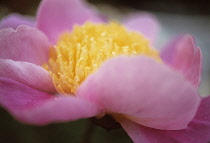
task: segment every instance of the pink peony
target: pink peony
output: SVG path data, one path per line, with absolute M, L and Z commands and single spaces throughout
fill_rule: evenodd
M 7 110 L 17 119 L 22 122 L 39 125 L 43 125 L 55 122 L 61 122 L 93 117 L 101 118 L 108 114 L 123 127 L 128 134 L 135 143 L 207 143 L 210 139 L 210 96 L 204 98 L 200 97 L 197 90 L 200 82 L 201 70 L 201 53 L 200 48 L 196 47 L 192 36 L 188 35 L 180 36 L 168 44 L 159 54 L 160 59 L 156 58 L 150 55 L 154 51 L 144 54 L 129 56 L 118 55 L 103 62 L 101 66 L 94 72 L 90 74 L 77 86 L 77 80 L 74 81 L 75 85 L 72 86 L 69 81 L 70 79 L 63 74 L 57 80 L 55 71 L 60 69 L 64 63 L 58 62 L 59 56 L 53 62 L 52 47 L 59 47 L 60 36 L 65 32 L 72 31 L 75 24 L 83 25 L 86 21 L 91 21 L 99 24 L 107 22 L 97 12 L 82 1 L 76 0 L 43 0 L 39 8 L 35 22 L 31 19 L 18 15 L 12 15 L 3 19 L 0 24 L 0 58 L 0 105 Z M 123 23 L 128 29 L 133 30 L 142 34 L 149 39 L 151 44 L 155 39 L 158 28 L 158 24 L 154 18 L 147 14 L 140 15 L 135 14 L 126 19 Z M 67 85 L 75 87 L 75 91 L 67 88 Z M 46 63 L 49 63 L 48 68 L 44 68 Z M 58 69 L 50 69 L 58 65 Z M 72 42 L 67 40 L 67 44 L 72 44 Z M 61 56 L 61 61 L 66 58 Z M 88 35 L 84 35 L 78 33 L 83 37 Z M 84 76 L 79 73 L 80 78 Z M 50 65 L 50 58 L 53 63 Z M 68 72 L 73 69 L 67 69 Z

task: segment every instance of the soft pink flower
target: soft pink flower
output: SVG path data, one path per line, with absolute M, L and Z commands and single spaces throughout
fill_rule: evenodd
M 33 124 L 42 125 L 54 122 L 69 121 L 107 114 L 111 114 L 122 126 L 135 143 L 207 143 L 210 139 L 210 96 L 205 98 L 200 97 L 197 90 L 200 82 L 201 70 L 201 52 L 190 35 L 181 36 L 171 42 L 165 47 L 161 53 L 162 63 L 156 62 L 155 60 L 145 56 L 131 57 L 127 57 L 121 56 L 113 58 L 107 61 L 99 68 L 97 72 L 89 76 L 81 85 L 77 91 L 76 96 L 69 96 L 57 94 L 49 72 L 48 72 L 40 66 L 49 60 L 49 49 L 57 40 L 59 35 L 66 30 L 70 30 L 74 24 L 83 24 L 86 20 L 91 20 L 95 22 L 105 22 L 104 18 L 100 17 L 93 8 L 89 8 L 83 1 L 75 0 L 44 0 L 40 5 L 36 19 L 35 28 L 32 21 L 18 15 L 13 15 L 8 18 L 3 19 L 0 25 L 1 28 L 12 27 L 0 30 L 0 102 L 1 106 L 8 110 L 14 117 L 22 122 Z M 124 25 L 145 35 L 152 42 L 155 38 L 158 29 L 158 25 L 154 18 L 147 14 L 139 15 L 135 14 L 125 20 Z M 21 23 L 26 25 L 17 26 Z

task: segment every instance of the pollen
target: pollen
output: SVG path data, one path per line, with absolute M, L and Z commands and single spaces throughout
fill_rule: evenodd
M 81 83 L 91 74 L 97 71 L 103 63 L 111 58 L 121 55 L 128 56 L 136 56 L 145 55 L 160 61 L 159 53 L 155 49 L 151 48 L 148 40 L 143 36 L 138 33 L 134 32 L 128 31 L 121 25 L 117 23 L 100 24 L 96 24 L 88 22 L 81 26 L 75 25 L 71 33 L 70 32 L 66 32 L 61 35 L 56 45 L 51 48 L 50 53 L 50 57 L 48 63 L 43 65 L 46 70 L 50 72 L 55 86 L 58 92 L 62 94 L 76 94 L 76 92 Z

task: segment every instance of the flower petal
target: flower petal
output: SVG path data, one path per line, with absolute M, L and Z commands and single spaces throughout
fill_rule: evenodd
M 183 35 L 185 36 L 178 37 L 172 41 L 163 49 L 161 53 L 161 57 L 165 62 L 166 63 L 175 69 L 183 73 L 190 82 L 196 87 L 198 87 L 200 82 L 201 72 L 201 65 L 202 61 L 201 60 L 202 58 L 200 48 L 196 48 L 195 45 L 194 41 L 191 35 Z
M 0 59 L 11 59 L 15 61 L 24 61 L 40 65 L 47 61 L 48 60 L 48 56 L 50 45 L 48 40 L 45 35 L 41 32 L 35 29 L 28 26 L 22 26 L 24 25 L 17 27 L 17 31 L 10 28 L 0 30 Z
M 202 61 L 202 54 L 200 48 L 198 48 L 195 50 L 195 54 L 193 59 L 192 64 L 188 70 L 186 71 L 185 75 L 188 80 L 196 87 L 198 88 L 200 84 L 201 77 Z
M 123 119 L 120 120 L 120 122 L 123 127 L 134 142 L 135 143 L 206 143 L 210 141 L 210 96 L 206 97 L 202 101 L 196 116 L 195 116 L 194 120 L 190 123 L 186 129 L 174 131 L 167 131 L 154 129 L 141 126 L 131 121 Z
M 0 59 L 0 68 L 3 70 L 0 70 L 0 77 L 2 77 L 9 78 L 22 83 L 35 89 L 47 92 L 52 93 L 56 91 L 53 84 L 51 77 L 47 71 L 41 67 L 33 64 L 32 63 L 15 61 L 11 60 L 6 60 Z
M 137 14 L 133 14 L 126 18 L 123 23 L 124 23 L 125 26 L 131 30 L 133 30 L 141 33 L 151 41 L 151 43 L 154 43 L 157 37 L 159 30 L 160 27 L 159 24 L 158 20 L 153 16 L 150 14 L 145 13 L 141 14 L 142 13 L 135 13 Z
M 0 77 L 0 105 L 7 109 L 15 118 L 23 122 L 33 124 L 42 125 L 47 124 L 53 122 L 67 121 L 94 116 L 98 113 L 98 109 L 95 105 L 83 100 L 78 98 L 74 96 L 61 96 L 51 95 L 47 93 L 36 90 L 20 83 L 10 79 Z
M 35 23 L 33 18 L 28 16 L 24 16 L 17 14 L 11 14 L 1 20 L 0 23 L 0 29 L 11 28 L 15 29 L 20 25 L 27 25 L 33 27 L 34 27 L 34 23 Z
M 161 134 L 162 133 L 156 132 L 156 129 L 148 128 L 140 125 L 128 120 L 124 119 L 123 119 L 119 121 L 121 125 L 133 141 L 135 143 L 183 143 L 181 142 L 177 142 L 169 137 Z M 154 133 L 155 132 L 155 135 Z
M 183 75 L 169 68 L 165 65 L 147 57 L 141 56 L 137 57 L 120 57 L 114 58 L 108 61 L 94 74 L 88 77 L 83 83 L 78 90 L 78 95 L 97 104 L 101 107 L 108 113 L 117 113 L 122 114 L 128 118 L 140 124 L 150 127 L 160 129 L 169 129 L 176 130 L 185 128 L 190 121 L 191 121 L 195 114 L 201 98 L 198 96 L 197 91 L 189 82 L 184 79 Z
M 93 21 L 97 22 L 101 21 L 101 20 L 95 11 L 89 7 L 87 6 L 89 5 L 85 4 L 83 0 L 43 0 L 40 7 L 38 12 L 37 23 L 37 27 L 41 30 L 48 36 L 51 41 L 55 43 L 62 31 L 63 32 L 68 31 L 72 29 L 72 27 L 76 24 L 82 24 L 87 21 Z
M 195 116 L 194 120 L 205 122 L 210 124 L 210 95 L 202 99 L 202 101 L 197 112 L 196 116 Z

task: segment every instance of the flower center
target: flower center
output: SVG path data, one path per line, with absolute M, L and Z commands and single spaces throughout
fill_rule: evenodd
M 81 26 L 74 26 L 72 33 L 63 33 L 57 43 L 50 51 L 50 56 L 49 60 L 47 64 L 43 65 L 44 68 L 49 71 L 52 77 L 55 86 L 58 92 L 64 94 L 75 93 L 79 86 L 88 76 L 96 71 L 100 67 L 102 63 L 111 58 L 121 55 L 129 56 L 132 55 L 145 55 L 153 58 L 160 61 L 159 54 L 156 50 L 151 48 L 147 39 L 141 35 L 137 33 L 128 31 L 122 26 L 116 23 L 102 24 L 95 24 L 88 22 Z

